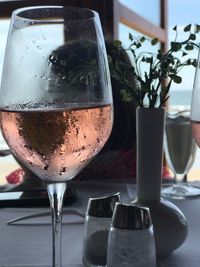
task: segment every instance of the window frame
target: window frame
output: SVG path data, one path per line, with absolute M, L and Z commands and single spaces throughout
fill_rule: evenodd
M 164 51 L 168 50 L 167 49 L 168 37 L 168 29 L 167 31 L 168 23 L 168 0 L 160 0 L 160 26 L 156 25 L 143 17 L 124 5 L 118 0 L 113 0 L 114 18 L 113 16 L 114 34 L 114 38 L 117 39 L 119 38 L 119 26 L 118 28 L 119 23 L 123 23 L 123 24 L 152 38 L 157 38 L 161 42 L 161 46 Z

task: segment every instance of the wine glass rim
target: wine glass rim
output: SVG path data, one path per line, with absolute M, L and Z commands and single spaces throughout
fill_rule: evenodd
M 90 16 L 82 18 L 72 19 L 67 19 L 68 22 L 72 21 L 73 22 L 84 21 L 93 19 L 96 17 L 98 17 L 98 12 L 88 8 L 76 7 L 72 6 L 68 6 L 50 5 L 38 5 L 34 6 L 30 6 L 19 8 L 13 11 L 12 15 L 17 18 L 26 21 L 42 23 L 55 23 L 53 22 L 61 23 L 63 22 L 63 18 L 59 20 L 54 18 L 54 19 L 49 16 L 49 19 L 46 19 L 44 20 L 40 18 L 29 18 L 25 16 L 22 15 L 24 12 L 34 10 L 38 10 L 47 9 L 45 10 L 52 9 L 56 9 L 60 10 L 64 8 L 70 10 L 81 10 L 90 13 Z

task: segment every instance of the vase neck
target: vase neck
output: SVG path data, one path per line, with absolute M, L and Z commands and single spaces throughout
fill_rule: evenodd
M 136 113 L 137 129 L 137 198 L 143 202 L 148 201 L 160 200 L 161 183 L 163 160 L 163 141 L 164 129 L 165 113 L 164 109 L 160 108 L 139 108 Z

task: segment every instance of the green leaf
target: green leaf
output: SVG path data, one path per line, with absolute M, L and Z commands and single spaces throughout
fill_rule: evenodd
M 114 40 L 113 43 L 114 46 L 118 48 L 120 48 L 122 44 L 122 42 L 118 40 Z
M 130 32 L 129 34 L 129 40 L 132 41 L 133 41 L 133 36 Z
M 195 59 L 193 60 L 191 65 L 195 67 L 196 69 L 197 65 L 197 60 Z
M 147 63 L 152 63 L 153 59 L 152 57 L 147 57 L 146 60 Z
M 192 40 L 196 40 L 196 35 L 194 34 L 190 34 L 190 35 L 189 39 Z
M 177 73 L 176 72 L 176 70 L 174 69 L 170 69 L 170 73 L 173 74 Z M 172 76 L 171 75 L 171 77 L 172 77 Z
M 163 56 L 161 55 L 163 54 L 157 54 L 157 59 L 160 60 L 161 60 Z
M 196 33 L 200 32 L 200 25 L 196 24 L 195 27 L 196 25 L 195 29 L 196 27 L 195 31 Z
M 178 25 L 174 26 L 175 27 L 171 30 L 177 31 L 177 26 Z
M 141 41 L 143 43 L 146 39 L 143 35 L 140 39 L 140 43 Z
M 158 38 L 155 38 L 151 40 L 151 45 L 153 46 L 157 44 L 158 42 Z
M 152 78 L 155 79 L 159 78 L 159 72 L 155 71 L 152 73 Z
M 173 75 L 172 78 L 175 83 L 180 84 L 182 82 L 182 78 L 181 77 L 177 75 Z
M 185 50 L 189 51 L 193 50 L 193 46 L 188 44 L 185 46 Z
M 191 24 L 188 25 L 184 27 L 184 32 L 187 32 L 191 30 Z
M 171 42 L 171 49 L 176 52 L 180 50 L 182 47 L 181 43 L 177 42 Z
M 140 48 L 142 45 L 139 41 L 136 45 L 137 48 Z

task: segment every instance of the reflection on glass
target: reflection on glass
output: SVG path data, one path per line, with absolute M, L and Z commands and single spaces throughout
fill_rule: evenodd
M 137 13 L 141 16 L 153 23 L 157 25 L 160 25 L 160 0 L 153 0 L 149 1 L 143 0 L 137 1 L 139 0 L 120 0 L 121 3 L 132 10 Z
M 2 68 L 4 56 L 6 44 L 7 37 L 10 21 L 9 19 L 1 19 L 0 22 L 0 31 L 1 35 L 0 48 L 0 79 L 1 81 Z

